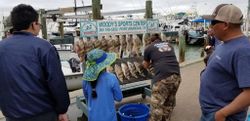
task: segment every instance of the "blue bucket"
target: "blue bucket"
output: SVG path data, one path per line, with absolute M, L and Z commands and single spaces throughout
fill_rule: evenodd
M 121 121 L 147 121 L 149 117 L 149 110 L 148 106 L 147 106 L 143 104 L 128 104 L 121 106 L 118 111 L 118 113 L 120 117 Z

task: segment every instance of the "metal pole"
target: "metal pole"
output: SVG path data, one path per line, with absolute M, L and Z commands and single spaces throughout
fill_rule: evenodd
M 247 11 L 246 24 L 246 30 L 245 30 L 246 32 L 246 36 L 249 36 L 248 30 L 249 28 L 249 18 L 250 14 L 249 16 L 250 12 L 250 0 L 248 0 L 248 7 Z
M 46 17 L 44 17 L 45 13 L 45 10 L 44 9 L 40 9 L 38 13 L 39 13 L 39 16 L 42 27 L 41 29 L 42 31 L 42 37 L 43 39 L 47 39 L 48 37 L 47 36 L 47 32 L 46 21 Z
M 59 29 L 58 27 L 60 34 L 61 38 L 64 38 L 64 31 L 63 22 L 59 22 Z

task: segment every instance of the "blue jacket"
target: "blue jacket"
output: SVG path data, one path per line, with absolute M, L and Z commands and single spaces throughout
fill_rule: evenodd
M 62 74 L 61 66 L 58 54 L 55 48 L 47 41 L 34 36 L 30 33 L 26 32 L 15 32 L 12 36 L 4 40 L 0 41 L 0 100 L 0 107 L 4 116 L 14 119 L 24 119 L 41 114 L 47 112 L 54 111 L 59 114 L 66 112 L 70 103 L 69 96 L 67 90 L 66 84 L 63 73 Z
M 93 99 L 91 95 L 92 91 L 92 88 L 89 81 L 83 81 L 83 89 L 85 97 L 87 101 L 88 113 L 88 121 L 117 121 L 115 106 L 114 100 L 119 101 L 121 101 L 123 97 L 122 94 L 117 77 L 114 74 L 106 72 L 102 72 L 104 73 L 101 73 L 97 81 L 98 81 L 96 86 L 97 98 L 95 99 Z

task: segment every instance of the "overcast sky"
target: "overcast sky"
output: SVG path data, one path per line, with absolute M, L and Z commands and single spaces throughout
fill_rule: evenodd
M 153 10 L 154 12 L 167 13 L 186 12 L 190 12 L 196 10 L 197 10 L 198 14 L 202 15 L 203 14 L 211 14 L 214 9 L 216 5 L 223 3 L 231 3 L 241 8 L 242 12 L 246 14 L 248 4 L 248 0 L 152 0 L 153 2 Z M 47 10 L 49 9 L 53 9 L 65 7 L 69 7 L 74 6 L 74 0 L 0 0 L 0 14 L 4 15 L 9 14 L 9 12 L 12 8 L 18 4 L 23 3 L 32 5 L 35 9 L 43 8 Z M 130 10 L 142 8 L 145 8 L 145 1 L 147 0 L 100 0 L 103 5 L 103 11 L 113 11 L 126 10 Z M 77 6 L 90 5 L 91 5 L 91 0 L 76 0 L 77 4 Z

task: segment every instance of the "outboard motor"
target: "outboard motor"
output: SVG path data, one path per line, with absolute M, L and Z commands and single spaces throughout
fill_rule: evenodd
M 68 61 L 70 65 L 71 69 L 73 73 L 78 72 L 82 71 L 81 70 L 80 65 L 80 61 L 75 58 L 70 58 Z

